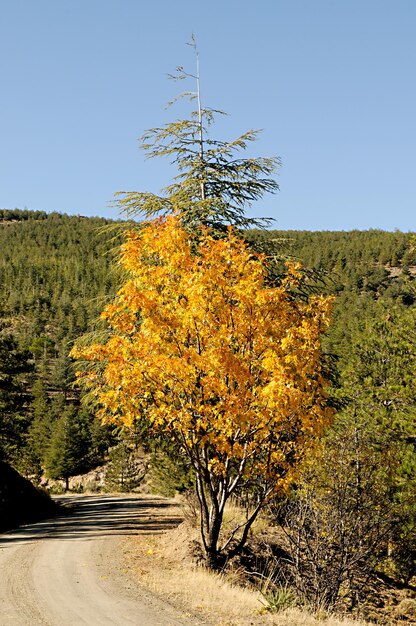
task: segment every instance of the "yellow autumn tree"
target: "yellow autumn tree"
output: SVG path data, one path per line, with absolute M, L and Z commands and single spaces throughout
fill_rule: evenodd
M 73 349 L 72 355 L 88 364 L 78 374 L 79 382 L 94 395 L 99 405 L 99 416 L 107 422 L 129 425 L 144 418 L 153 432 L 165 434 L 189 459 L 194 471 L 201 514 L 201 537 L 208 567 L 216 567 L 239 552 L 258 513 L 272 495 L 287 488 L 293 478 L 299 460 L 328 421 L 329 415 L 322 366 L 320 339 L 329 322 L 330 298 L 311 296 L 306 303 L 289 294 L 299 279 L 299 268 L 291 265 L 280 286 L 268 287 L 265 258 L 252 252 L 230 229 L 224 238 L 215 239 L 206 228 L 197 244 L 183 228 L 178 217 L 169 216 L 146 223 L 138 232 L 130 232 L 122 248 L 121 261 L 128 277 L 113 303 L 108 305 L 102 314 L 111 329 L 110 339 L 103 343 Z M 227 537 L 221 532 L 225 505 L 232 496 L 242 495 L 249 490 L 254 495 L 246 519 L 231 530 Z

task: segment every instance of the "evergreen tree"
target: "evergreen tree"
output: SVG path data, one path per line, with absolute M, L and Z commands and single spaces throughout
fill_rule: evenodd
M 64 393 L 65 398 L 70 390 L 74 377 L 71 360 L 68 355 L 68 349 L 63 348 L 60 353 L 53 363 L 50 380 L 52 387 Z
M 91 467 L 97 466 L 104 461 L 109 449 L 117 443 L 118 439 L 114 428 L 105 424 L 101 424 L 99 420 L 97 420 L 94 414 L 89 412 L 85 409 L 80 409 L 85 412 L 88 421 L 91 440 L 91 445 L 89 453 L 89 463 Z
M 89 467 L 88 456 L 90 448 L 91 439 L 86 414 L 82 411 L 77 411 L 76 407 L 68 405 L 55 423 L 49 447 L 45 460 L 46 473 L 50 478 L 55 479 L 64 480 L 66 490 L 69 490 L 69 478 L 88 469 Z
M 137 487 L 143 479 L 146 471 L 145 465 L 131 445 L 127 438 L 123 437 L 121 441 L 110 451 L 109 458 L 109 464 L 107 465 L 105 477 L 105 485 L 107 490 L 119 492 L 127 492 L 131 491 Z
M 129 216 L 143 216 L 148 219 L 161 215 L 179 213 L 183 225 L 194 232 L 203 224 L 221 233 L 230 225 L 243 229 L 267 225 L 271 220 L 246 217 L 246 209 L 268 192 L 275 192 L 279 187 L 273 176 L 280 159 L 273 157 L 247 158 L 238 156 L 258 135 L 259 131 L 251 130 L 233 140 L 221 140 L 211 137 L 210 130 L 216 114 L 223 113 L 202 106 L 200 88 L 199 59 L 194 39 L 191 44 L 195 49 L 197 64 L 196 75 L 189 74 L 180 66 L 175 77 L 179 80 L 190 78 L 196 81 L 196 93 L 185 93 L 178 97 L 189 96 L 191 102 L 196 102 L 196 107 L 187 119 L 178 120 L 146 131 L 142 137 L 141 146 L 149 158 L 167 157 L 174 163 L 178 171 L 175 181 L 164 189 L 161 196 L 148 192 L 119 192 L 117 205 Z
M 28 430 L 24 447 L 22 451 L 22 456 L 18 468 L 27 478 L 30 478 L 36 482 L 40 482 L 45 456 L 49 447 L 52 428 L 52 416 L 50 403 L 44 382 L 40 377 L 33 386 L 32 391 L 32 401 L 31 406 L 32 416 L 32 420 Z

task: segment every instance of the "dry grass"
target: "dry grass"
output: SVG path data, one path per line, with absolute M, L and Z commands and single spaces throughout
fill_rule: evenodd
M 137 536 L 124 539 L 124 554 L 130 568 L 138 579 L 140 584 L 157 595 L 161 596 L 186 614 L 199 617 L 203 622 L 217 626 L 319 626 L 323 624 L 330 626 L 366 626 L 364 622 L 324 615 L 316 617 L 301 609 L 293 608 L 273 614 L 265 608 L 260 594 L 250 589 L 240 587 L 224 576 L 214 574 L 192 564 L 192 560 L 187 547 L 192 539 L 197 537 L 197 532 L 186 523 L 162 536 Z
M 223 533 L 226 538 L 230 532 L 237 526 L 244 524 L 246 522 L 247 518 L 245 511 L 240 507 L 231 503 L 227 503 L 224 514 L 223 525 Z M 264 514 L 260 513 L 251 528 L 250 534 L 255 535 L 261 534 L 262 532 L 266 531 L 270 524 L 269 520 Z

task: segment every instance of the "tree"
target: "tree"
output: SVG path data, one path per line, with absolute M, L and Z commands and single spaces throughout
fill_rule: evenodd
M 79 411 L 75 406 L 67 405 L 64 409 L 62 415 L 56 420 L 51 438 L 50 445 L 47 451 L 45 459 L 45 464 L 47 475 L 53 479 L 64 480 L 66 490 L 69 490 L 69 478 L 90 468 L 89 463 L 90 437 L 88 416 L 83 410 Z
M 64 348 L 53 364 L 51 375 L 51 384 L 54 388 L 63 392 L 65 397 L 67 396 L 73 382 L 73 373 L 71 369 L 71 362 L 67 352 L 69 350 Z
M 258 137 L 259 131 L 251 130 L 231 141 L 217 140 L 210 136 L 209 131 L 216 114 L 224 114 L 220 111 L 203 107 L 201 102 L 199 60 L 194 38 L 191 44 L 195 51 L 197 67 L 195 76 L 186 72 L 178 66 L 176 75 L 171 77 L 179 80 L 189 78 L 196 80 L 196 92 L 184 92 L 175 101 L 185 96 L 196 102 L 197 106 L 188 119 L 179 120 L 146 131 L 141 139 L 141 146 L 149 158 L 160 157 L 170 157 L 179 171 L 173 183 L 165 188 L 161 195 L 148 192 L 120 192 L 116 194 L 119 208 L 131 216 L 143 216 L 147 218 L 179 212 L 182 224 L 194 232 L 203 224 L 217 231 L 224 232 L 230 224 L 240 228 L 263 226 L 272 220 L 250 218 L 245 215 L 246 209 L 267 192 L 274 192 L 279 188 L 272 176 L 280 162 L 276 157 L 239 158 L 237 154 Z
M 108 491 L 125 492 L 130 492 L 137 488 L 144 478 L 146 474 L 147 465 L 143 461 L 134 445 L 127 431 L 122 434 L 120 442 L 109 451 L 109 462 L 106 467 L 105 478 L 105 486 Z
M 399 526 L 402 513 L 400 505 L 392 499 L 392 479 L 399 463 L 399 446 L 387 440 L 383 441 L 373 431 L 358 429 L 345 415 L 338 419 L 335 426 L 321 442 L 318 451 L 313 451 L 299 473 L 295 490 L 287 499 L 278 503 L 275 512 L 287 539 L 285 559 L 280 562 L 282 570 L 280 574 L 316 609 L 323 608 L 329 611 L 347 606 L 351 609 L 362 603 L 368 591 L 367 584 L 388 554 L 389 540 L 395 528 Z
M 143 226 L 139 232 L 131 232 L 122 248 L 122 264 L 129 277 L 114 302 L 106 307 L 102 315 L 112 330 L 108 341 L 74 349 L 71 355 L 86 360 L 87 367 L 78 373 L 78 379 L 100 404 L 99 416 L 106 421 L 132 426 L 137 420 L 144 421 L 155 434 L 164 433 L 189 460 L 194 470 L 201 514 L 201 537 L 208 567 L 216 568 L 240 551 L 259 512 L 271 496 L 287 489 L 299 460 L 330 418 L 321 361 L 320 338 L 328 324 L 330 299 L 315 295 L 305 302 L 292 297 L 289 292 L 299 279 L 300 269 L 290 265 L 286 278 L 279 287 L 267 287 L 265 258 L 255 254 L 229 230 L 225 237 L 218 239 L 206 228 L 202 233 L 198 245 L 180 224 L 180 216 L 155 219 Z M 245 522 L 234 528 L 228 537 L 221 537 L 224 510 L 229 499 L 249 489 L 253 497 Z
M 18 469 L 28 478 L 37 483 L 40 483 L 42 472 L 42 468 L 45 456 L 49 447 L 53 425 L 53 416 L 51 412 L 51 405 L 43 379 L 39 377 L 32 386 L 32 401 L 30 407 L 32 414 L 32 419 L 25 438 L 25 445 L 19 462 Z

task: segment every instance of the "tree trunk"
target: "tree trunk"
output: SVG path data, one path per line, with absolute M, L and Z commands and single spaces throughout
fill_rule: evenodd
M 206 543 L 206 561 L 208 569 L 216 570 L 220 569 L 224 563 L 223 555 L 220 555 L 218 549 L 218 544 L 219 536 L 221 528 L 221 521 L 216 513 L 209 531 Z

